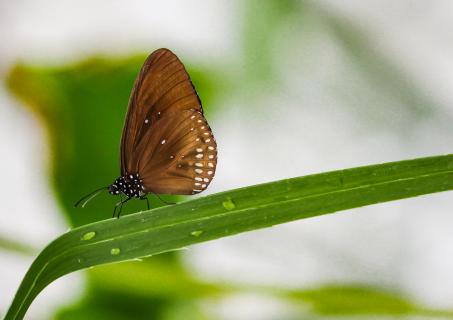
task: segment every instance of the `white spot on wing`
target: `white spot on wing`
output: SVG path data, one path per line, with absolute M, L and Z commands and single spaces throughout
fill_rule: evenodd
M 199 174 L 203 173 L 203 170 L 201 169 L 196 168 L 195 171 L 195 172 Z
M 161 142 L 162 145 L 166 143 L 166 140 L 164 138 Z

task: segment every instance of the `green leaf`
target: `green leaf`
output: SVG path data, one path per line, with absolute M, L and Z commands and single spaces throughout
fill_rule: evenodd
M 224 192 L 177 204 L 127 216 L 118 220 L 112 219 L 91 224 L 74 229 L 56 239 L 44 249 L 31 266 L 18 290 L 11 306 L 6 315 L 6 319 L 22 319 L 30 304 L 40 291 L 57 278 L 74 271 L 101 264 L 123 261 L 157 254 L 201 242 L 282 223 L 367 205 L 453 189 L 453 155 L 445 155 L 362 167 L 312 175 L 273 182 Z

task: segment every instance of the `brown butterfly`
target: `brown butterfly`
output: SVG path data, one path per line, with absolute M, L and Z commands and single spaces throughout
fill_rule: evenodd
M 131 93 L 120 146 L 121 174 L 109 187 L 100 189 L 81 199 L 76 205 L 88 198 L 82 206 L 104 189 L 108 189 L 110 194 L 115 195 L 123 194 L 127 197 L 116 204 L 114 214 L 119 205 L 118 218 L 123 204 L 133 198 L 146 199 L 148 193 L 180 195 L 196 194 L 205 190 L 214 178 L 217 162 L 217 144 L 203 113 L 201 102 L 184 66 L 175 54 L 167 49 L 158 49 L 147 58 L 138 75 Z

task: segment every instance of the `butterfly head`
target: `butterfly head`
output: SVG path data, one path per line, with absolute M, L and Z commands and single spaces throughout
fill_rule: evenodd
M 119 179 L 116 179 L 114 183 L 109 186 L 109 193 L 113 195 L 118 195 L 120 192 Z
M 143 181 L 140 177 L 138 173 L 136 174 L 127 174 L 116 179 L 109 187 L 109 193 L 113 195 L 118 195 L 123 192 L 128 198 L 137 197 L 137 198 L 142 196 L 146 193 L 143 185 Z

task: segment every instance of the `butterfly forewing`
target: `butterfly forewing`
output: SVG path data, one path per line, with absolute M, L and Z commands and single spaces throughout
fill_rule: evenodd
M 185 110 L 196 110 L 202 113 L 201 103 L 188 74 L 180 60 L 169 49 L 158 49 L 151 54 L 146 60 L 135 82 L 130 98 L 121 144 L 121 170 L 123 175 L 133 170 L 130 169 L 134 166 L 133 157 L 136 147 L 143 139 L 145 134 L 150 130 L 154 130 L 155 123 L 167 113 Z
M 211 130 L 204 116 L 199 98 L 182 63 L 169 49 L 159 49 L 150 55 L 145 62 L 136 80 L 130 101 L 121 143 L 121 167 L 122 175 L 138 173 L 143 181 L 144 192 L 148 192 L 168 194 L 195 194 L 205 190 L 212 180 L 215 172 L 217 161 L 217 146 Z

